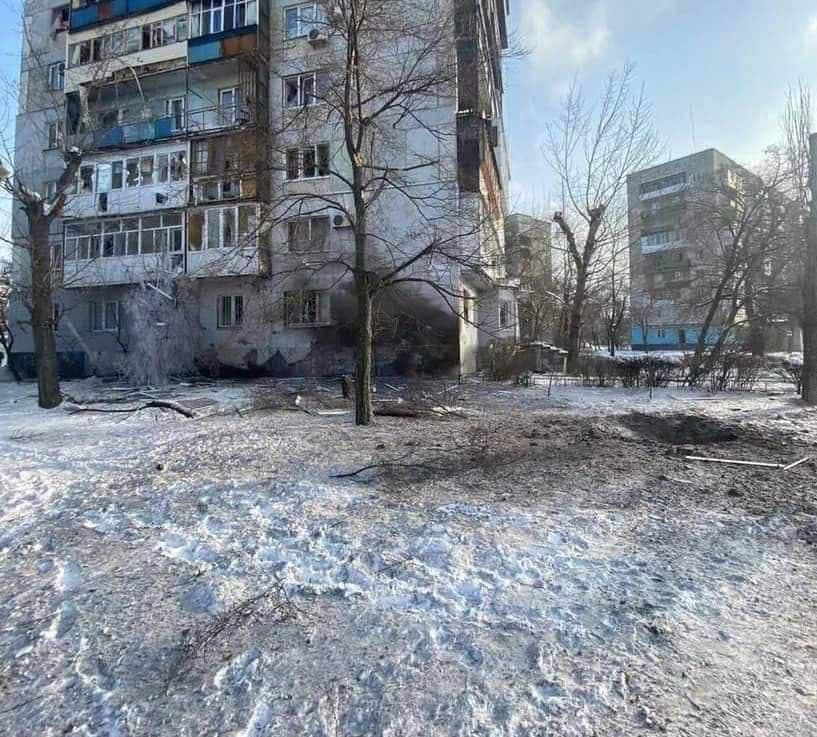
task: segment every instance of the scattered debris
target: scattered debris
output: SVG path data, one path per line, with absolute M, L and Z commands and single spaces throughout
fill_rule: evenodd
M 783 471 L 787 471 L 792 469 L 810 460 L 812 456 L 807 456 L 799 460 L 791 463 L 787 465 L 782 468 Z
M 167 409 L 174 411 L 188 418 L 194 418 L 195 414 L 192 410 L 177 402 L 169 400 L 159 399 L 154 399 L 141 405 L 133 407 L 111 408 L 95 407 L 67 402 L 63 405 L 66 411 L 70 413 L 90 412 L 97 413 L 133 413 L 152 408 Z
M 778 463 L 764 462 L 733 459 L 727 459 L 699 456 L 686 455 L 684 460 L 703 462 L 710 462 L 737 465 L 743 465 L 757 467 L 784 469 L 785 465 Z

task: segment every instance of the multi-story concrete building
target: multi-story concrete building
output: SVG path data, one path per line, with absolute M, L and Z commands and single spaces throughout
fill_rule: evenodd
M 505 220 L 505 246 L 507 275 L 519 280 L 519 311 L 520 335 L 524 341 L 551 341 L 553 337 L 547 330 L 554 303 L 552 293 L 552 221 L 520 213 L 512 213 Z
M 343 209 L 290 207 L 307 199 L 349 201 L 343 177 L 343 131 L 327 112 L 323 127 L 308 140 L 292 126 L 292 112 L 320 105 L 319 88 L 331 82 L 333 70 L 325 67 L 334 42 L 323 3 L 280 0 L 72 0 L 71 6 L 27 0 L 25 21 L 33 43 L 24 45 L 15 173 L 48 199 L 62 170 L 62 149 L 79 143 L 85 155 L 62 217 L 52 231 L 61 282 L 55 306 L 58 349 L 77 372 L 114 373 L 127 354 L 139 350 L 140 333 L 167 325 L 150 325 L 133 310 L 134 296 L 149 291 L 175 303 L 184 298 L 186 314 L 195 316 L 187 330 L 197 356 L 228 369 L 271 374 L 332 373 L 350 370 L 353 354 L 350 274 L 332 268 L 353 245 Z M 515 283 L 504 272 L 504 225 L 508 171 L 503 129 L 501 50 L 507 46 L 505 0 L 455 0 L 451 34 L 452 64 L 461 70 L 452 95 L 438 95 L 412 118 L 420 122 L 404 134 L 402 158 L 418 150 L 434 150 L 433 174 L 410 184 L 445 191 L 461 217 L 475 221 L 461 248 L 477 257 L 445 264 L 417 262 L 412 273 L 425 287 L 399 294 L 384 308 L 392 319 L 401 299 L 415 327 L 377 335 L 378 369 L 471 372 L 478 368 L 480 350 L 497 340 L 514 340 L 518 335 Z M 399 203 L 398 192 L 384 197 L 377 215 L 405 234 L 426 217 Z M 25 290 L 27 267 L 25 218 L 14 212 L 14 280 Z M 31 369 L 33 350 L 25 309 L 19 299 L 15 306 L 17 362 Z
M 698 339 L 710 283 L 707 277 L 718 257 L 714 236 L 708 242 L 698 229 L 693 204 L 703 198 L 721 197 L 732 188 L 736 191 L 752 175 L 736 163 L 715 149 L 709 149 L 628 175 L 628 193 L 632 319 L 631 342 L 634 349 L 684 350 L 693 348 Z M 718 332 L 716 325 L 708 334 L 708 341 L 716 340 Z

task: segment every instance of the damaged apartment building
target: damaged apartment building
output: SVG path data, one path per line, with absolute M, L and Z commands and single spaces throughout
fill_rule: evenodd
M 351 274 L 341 266 L 355 244 L 347 208 L 352 204 L 345 179 L 343 127 L 322 100 L 332 82 L 339 41 L 333 33 L 331 5 L 270 0 L 72 0 L 71 6 L 28 0 L 25 19 L 31 43 L 24 43 L 14 173 L 47 198 L 53 198 L 66 147 L 79 145 L 84 155 L 62 215 L 52 228 L 56 289 L 53 316 L 62 373 L 66 375 L 115 374 L 126 356 L 158 341 L 192 352 L 194 361 L 222 372 L 277 375 L 327 375 L 350 371 L 354 364 L 355 300 Z M 396 249 L 408 261 L 430 227 L 440 240 L 450 239 L 467 258 L 422 258 L 413 263 L 407 284 L 385 293 L 375 304 L 375 365 L 378 372 L 472 373 L 496 344 L 518 339 L 517 282 L 505 274 L 504 229 L 509 174 L 503 126 L 502 50 L 507 47 L 505 0 L 452 0 L 449 67 L 457 70 L 451 93 L 430 95 L 388 143 L 408 174 L 405 185 L 384 192 L 371 212 L 372 270 L 390 270 Z M 34 370 L 33 342 L 24 303 L 29 277 L 25 215 L 15 207 L 12 232 L 20 246 L 13 248 L 15 361 L 24 373 Z M 456 232 L 422 210 L 427 200 L 451 209 Z M 184 319 L 171 321 L 143 309 L 151 301 L 173 306 Z M 405 190 L 427 193 L 405 201 Z

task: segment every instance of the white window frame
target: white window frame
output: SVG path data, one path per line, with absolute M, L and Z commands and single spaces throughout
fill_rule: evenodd
M 307 328 L 325 326 L 331 324 L 331 299 L 328 291 L 319 289 L 305 289 L 301 290 L 284 292 L 284 323 L 286 327 L 295 328 Z M 316 296 L 316 313 L 314 321 L 303 321 L 304 296 L 308 294 Z M 292 320 L 292 310 L 291 306 L 296 298 L 299 302 L 300 319 Z
M 224 0 L 199 0 L 191 4 L 189 32 L 189 38 L 195 38 L 250 26 L 257 24 L 257 0 L 237 0 L 231 5 L 226 4 Z M 232 17 L 232 21 L 229 25 L 225 20 L 228 10 Z M 239 23 L 242 12 L 243 8 L 243 22 Z
M 254 243 L 247 243 L 250 238 L 257 241 L 258 214 L 255 204 L 236 204 L 209 207 L 205 209 L 202 224 L 202 241 L 200 251 L 215 249 L 256 247 Z M 234 236 L 235 242 L 225 245 L 224 239 L 225 227 L 224 211 L 232 211 L 235 231 Z M 241 232 L 241 212 L 245 207 L 253 210 L 250 220 L 251 228 L 249 232 Z M 209 234 L 212 219 L 217 218 L 218 245 L 211 245 L 209 241 Z
M 60 148 L 63 146 L 64 138 L 64 126 L 63 121 L 48 122 L 48 127 L 47 150 L 55 150 Z
M 311 107 L 316 105 L 320 102 L 317 96 L 318 90 L 318 84 L 319 72 L 306 72 L 283 78 L 282 83 L 283 107 L 287 110 L 294 110 L 306 107 Z M 294 81 L 297 86 L 297 94 L 295 104 L 288 104 L 287 85 Z M 308 99 L 304 93 L 304 81 L 311 78 L 312 84 L 312 94 Z
M 171 132 L 177 133 L 186 129 L 186 101 L 184 96 L 179 96 L 166 99 L 164 104 L 165 116 L 171 119 Z M 174 110 L 174 104 L 178 104 L 178 109 Z
M 67 67 L 72 68 L 91 63 L 168 45 L 187 40 L 188 36 L 188 15 L 185 14 L 162 20 L 118 30 L 95 38 L 93 44 L 88 40 L 70 44 L 67 51 Z M 149 27 L 148 36 L 151 46 L 145 46 L 143 42 L 145 25 Z M 87 60 L 82 60 L 82 45 L 86 46 Z M 173 35 L 165 33 L 165 27 L 172 27 Z M 161 41 L 157 44 L 152 43 L 157 37 Z M 94 49 L 96 49 L 98 58 L 94 59 Z
M 322 24 L 325 24 L 325 20 L 322 16 L 322 7 L 319 3 L 313 2 L 308 2 L 287 6 L 283 8 L 283 31 L 285 40 L 293 40 L 299 38 L 307 37 L 312 29 L 318 27 Z M 290 13 L 295 13 L 294 33 L 290 33 L 290 29 L 288 19 Z M 312 16 L 304 20 L 303 14 L 304 10 L 309 10 Z
M 218 295 L 216 302 L 216 323 L 217 329 L 234 329 L 243 327 L 244 307 L 244 295 Z M 225 304 L 227 307 L 225 320 Z
M 182 210 L 172 210 L 140 216 L 127 216 L 119 218 L 83 222 L 81 226 L 75 223 L 67 224 L 64 240 L 64 252 L 67 260 L 87 261 L 102 257 L 106 258 L 125 256 L 154 256 L 163 253 L 181 253 L 184 249 L 184 216 Z M 142 234 L 151 230 L 154 244 L 150 252 L 144 253 Z M 114 245 L 112 254 L 105 255 L 105 236 L 114 233 Z M 144 227 L 145 218 L 160 217 L 160 225 L 149 228 Z M 132 233 L 136 234 L 135 251 L 130 252 L 129 241 Z M 126 228 L 125 225 L 134 221 L 138 222 L 138 229 Z M 80 228 L 79 234 L 75 235 L 68 234 L 71 228 Z M 155 247 L 158 240 L 159 248 Z M 83 248 L 85 255 L 81 255 Z
M 65 64 L 64 60 L 49 65 L 48 72 L 48 85 L 50 90 L 60 90 L 64 89 Z

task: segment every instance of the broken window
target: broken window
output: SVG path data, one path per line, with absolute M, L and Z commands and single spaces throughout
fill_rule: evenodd
M 49 88 L 52 90 L 62 90 L 64 87 L 65 62 L 58 62 L 60 63 L 50 64 L 48 72 L 48 78 Z
M 298 179 L 300 175 L 300 151 L 296 148 L 287 149 L 286 156 L 286 178 L 290 180 Z
M 139 185 L 139 159 L 135 158 L 127 159 L 126 164 L 126 183 L 128 187 L 134 187 Z
M 111 189 L 121 189 L 123 185 L 123 161 L 116 161 L 111 163 Z
M 94 169 L 92 165 L 80 166 L 80 192 L 87 193 L 93 191 Z
M 186 152 L 181 151 L 170 154 L 170 172 L 172 181 L 178 181 L 185 178 L 186 162 Z
M 222 244 L 224 248 L 235 246 L 236 230 L 236 216 L 235 209 L 231 207 L 222 209 L 222 235 L 223 237 Z
M 204 212 L 192 212 L 188 219 L 188 236 L 190 249 L 197 251 L 202 249 L 202 240 L 204 221 Z
M 48 124 L 48 149 L 55 149 L 61 147 L 63 143 L 63 125 L 62 120 Z
M 312 29 L 319 27 L 324 23 L 322 7 L 316 3 L 306 3 L 285 9 L 285 34 L 287 39 L 292 39 L 300 37 L 307 36 Z
M 511 327 L 513 322 L 512 311 L 512 302 L 505 300 L 500 300 L 499 305 L 499 328 L 507 328 Z
M 292 292 L 285 292 L 284 298 L 285 312 L 285 325 L 294 327 L 319 325 L 328 322 L 328 305 L 324 304 L 327 300 L 325 295 L 319 290 L 303 290 Z
M 141 185 L 148 185 L 153 184 L 154 159 L 152 155 L 150 156 L 145 156 L 141 158 Z
M 254 205 L 243 205 L 238 208 L 238 231 L 240 242 L 243 247 L 251 246 L 255 243 L 256 227 L 256 210 Z
M 286 178 L 290 180 L 302 178 L 311 178 L 329 176 L 329 144 L 318 144 L 299 149 L 293 148 L 287 150 L 286 173 Z
M 287 77 L 284 81 L 284 103 L 286 108 L 291 109 L 318 104 L 317 91 L 318 74 L 313 72 Z

